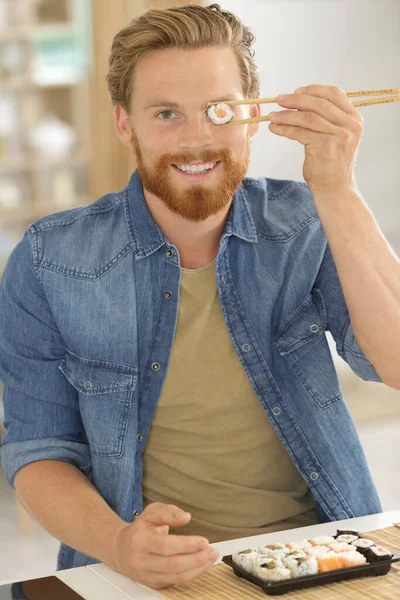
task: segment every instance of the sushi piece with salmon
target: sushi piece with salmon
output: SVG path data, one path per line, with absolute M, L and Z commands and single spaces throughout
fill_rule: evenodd
M 217 125 L 222 125 L 229 122 L 233 119 L 234 115 L 233 109 L 228 104 L 222 103 L 217 103 L 219 104 L 212 105 L 207 109 L 207 113 L 212 122 Z

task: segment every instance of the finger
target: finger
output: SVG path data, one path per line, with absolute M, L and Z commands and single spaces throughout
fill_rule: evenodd
M 182 585 L 195 578 L 198 577 L 208 570 L 213 565 L 211 560 L 201 567 L 190 570 L 183 573 L 172 574 L 148 572 L 144 573 L 141 583 L 157 590 L 164 589 L 176 585 Z
M 347 114 L 352 114 L 356 113 L 361 116 L 357 109 L 354 106 L 351 100 L 344 90 L 336 86 L 332 86 L 316 84 L 313 84 L 305 87 L 301 94 L 312 96 L 318 98 L 326 99 Z M 297 96 L 298 92 L 294 92 Z
M 193 553 L 208 547 L 209 541 L 205 538 L 198 536 L 175 535 L 169 534 L 167 536 L 156 534 L 150 532 L 146 540 L 146 549 L 150 554 L 155 555 L 167 556 L 187 554 Z
M 270 113 L 270 119 L 272 123 L 297 126 L 300 127 L 321 133 L 335 134 L 337 128 L 331 123 L 317 114 L 310 112 L 286 110 L 273 113 Z
M 187 513 L 175 505 L 169 505 L 161 503 L 152 503 L 143 511 L 141 515 L 144 520 L 153 525 L 159 526 L 162 525 L 169 525 L 176 526 L 177 522 L 187 522 L 191 517 L 190 513 Z
M 283 106 L 289 108 L 296 109 L 299 111 L 305 111 L 312 112 L 322 117 L 331 123 L 338 126 L 345 127 L 350 125 L 353 117 L 348 112 L 343 110 L 334 104 L 328 99 L 324 97 L 318 97 L 296 93 L 288 96 L 288 100 L 279 100 L 278 103 Z
M 311 144 L 317 145 L 320 141 L 321 134 L 299 127 L 284 125 L 270 124 L 269 128 L 274 134 L 288 138 L 297 141 L 305 146 Z M 325 135 L 326 139 L 333 138 L 333 136 Z
M 203 567 L 205 565 L 211 560 L 214 562 L 219 556 L 219 552 L 212 547 L 202 551 L 190 554 L 178 554 L 171 556 L 165 556 L 147 555 L 144 568 L 154 569 L 155 571 L 162 572 L 166 574 L 177 574 Z

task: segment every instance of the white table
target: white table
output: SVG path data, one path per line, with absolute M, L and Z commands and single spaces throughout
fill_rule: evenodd
M 132 581 L 128 578 L 113 571 L 103 563 L 84 567 L 57 572 L 56 576 L 66 583 L 86 600 L 124 600 L 128 599 L 135 600 L 158 600 L 163 597 L 157 592 Z M 220 557 L 214 564 L 218 564 L 223 556 L 248 547 L 254 547 L 269 543 L 280 541 L 284 543 L 298 539 L 309 539 L 318 535 L 330 535 L 336 532 L 336 528 L 355 528 L 363 532 L 383 528 L 390 526 L 395 522 L 400 522 L 400 509 L 368 516 L 283 531 L 211 544 L 219 551 Z M 42 576 L 51 575 L 47 573 Z

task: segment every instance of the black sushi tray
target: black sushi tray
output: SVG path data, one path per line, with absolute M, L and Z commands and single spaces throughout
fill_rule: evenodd
M 400 561 L 400 556 L 393 554 L 391 559 L 383 560 L 358 566 L 340 569 L 317 574 L 294 578 L 286 580 L 274 582 L 268 582 L 248 572 L 243 568 L 232 560 L 232 555 L 227 555 L 222 558 L 222 562 L 233 568 L 235 575 L 241 577 L 258 586 L 268 595 L 280 595 L 291 591 L 345 580 L 369 576 L 375 576 L 386 575 L 389 571 L 392 564 Z

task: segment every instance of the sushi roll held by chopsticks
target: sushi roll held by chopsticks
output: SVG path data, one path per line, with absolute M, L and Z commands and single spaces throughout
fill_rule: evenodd
M 219 104 L 212 105 L 207 109 L 207 113 L 212 122 L 216 125 L 222 125 L 229 122 L 233 119 L 234 115 L 233 109 L 228 105 L 224 103 L 217 103 Z

